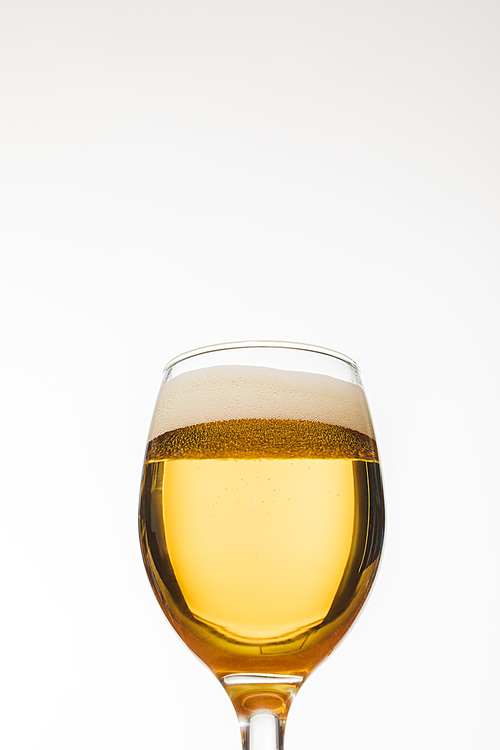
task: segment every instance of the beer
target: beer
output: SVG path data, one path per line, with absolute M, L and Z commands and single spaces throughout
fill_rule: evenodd
M 357 616 L 372 583 L 379 559 L 383 533 L 383 501 L 376 445 L 371 435 L 352 428 L 309 419 L 232 418 L 177 427 L 154 436 L 148 444 L 144 468 L 140 512 L 141 546 L 148 574 L 159 603 L 182 639 L 221 679 L 235 673 L 283 675 L 301 681 L 331 651 Z

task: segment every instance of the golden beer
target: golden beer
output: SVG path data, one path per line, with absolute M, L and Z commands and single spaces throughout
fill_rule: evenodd
M 383 501 L 376 445 L 372 437 L 352 428 L 305 419 L 248 418 L 205 422 L 168 430 L 150 440 L 145 459 L 140 508 L 141 547 L 151 584 L 163 610 L 184 641 L 221 679 L 237 672 L 280 675 L 303 679 L 331 651 L 355 619 L 371 586 L 379 559 L 383 533 Z

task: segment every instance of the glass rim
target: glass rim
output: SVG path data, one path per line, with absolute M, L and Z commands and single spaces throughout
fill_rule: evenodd
M 224 351 L 243 349 L 284 349 L 307 352 L 325 355 L 341 361 L 350 366 L 359 376 L 359 367 L 355 360 L 348 356 L 335 350 L 320 346 L 298 342 L 294 342 L 270 340 L 240 340 L 242 341 L 223 342 L 189 350 L 176 356 L 168 362 L 163 369 L 164 374 L 168 373 L 173 367 L 186 360 L 200 355 Z

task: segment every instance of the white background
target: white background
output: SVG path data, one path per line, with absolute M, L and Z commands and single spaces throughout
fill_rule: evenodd
M 135 750 L 143 748 L 234 750 L 240 745 L 236 718 L 223 690 L 171 631 L 149 587 L 140 557 L 136 519 L 142 458 L 163 364 L 184 350 L 226 340 L 261 338 L 305 341 L 341 350 L 358 360 L 369 397 L 383 463 L 388 515 L 386 551 L 373 594 L 351 633 L 299 693 L 288 722 L 287 748 L 490 749 L 499 747 L 498 485 L 500 66 L 500 6 L 497 0 L 377 0 L 252 0 L 89 0 L 82 2 L 3 0 L 0 11 L 0 210 L 2 337 L 2 516 L 0 546 L 2 578 L 2 746 L 9 749 Z

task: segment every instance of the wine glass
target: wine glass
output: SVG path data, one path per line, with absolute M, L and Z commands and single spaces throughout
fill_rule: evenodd
M 333 649 L 355 620 L 371 588 L 380 558 L 384 528 L 384 506 L 377 450 L 372 424 L 357 365 L 350 358 L 325 348 L 281 342 L 251 341 L 211 346 L 181 355 L 167 365 L 154 412 L 144 464 L 139 521 L 142 554 L 152 588 L 168 620 L 189 648 L 211 669 L 229 695 L 239 719 L 244 750 L 255 747 L 259 714 L 270 715 L 271 747 L 281 749 L 286 718 L 292 700 L 308 675 Z

